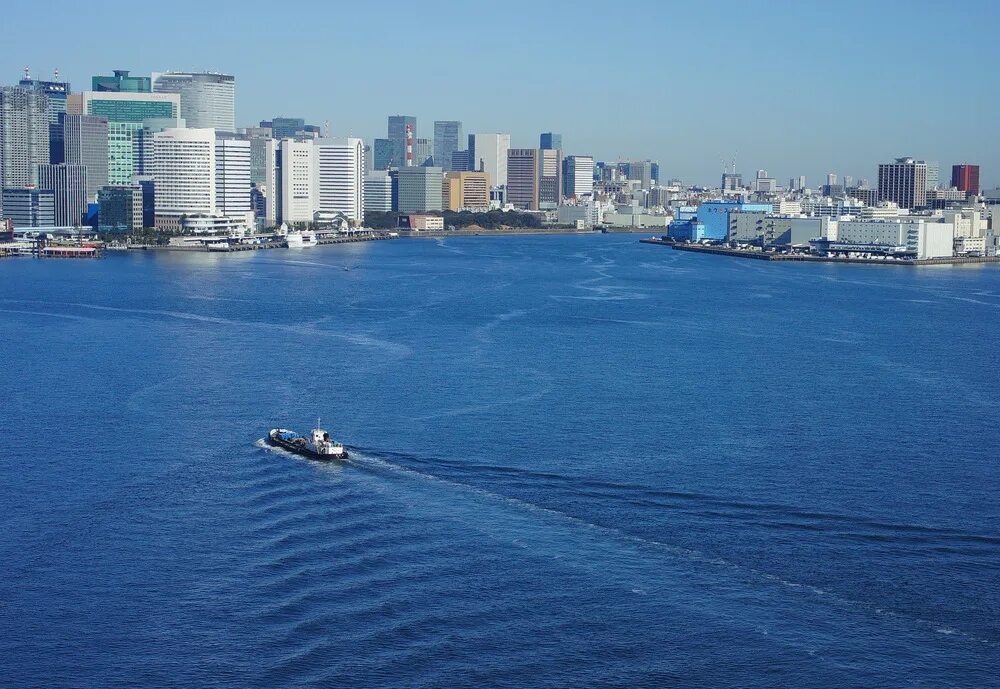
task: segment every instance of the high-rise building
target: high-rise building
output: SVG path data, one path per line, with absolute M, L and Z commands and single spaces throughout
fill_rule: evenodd
M 451 158 L 451 171 L 471 171 L 470 166 L 469 151 L 466 149 L 453 151 Z
M 952 171 L 951 186 L 970 195 L 978 195 L 980 191 L 980 169 L 979 165 L 965 163 L 952 165 Z
M 927 168 L 926 190 L 938 189 L 940 182 L 940 164 L 936 161 L 924 161 Z
M 16 188 L 4 188 L 0 194 L 0 205 L 3 209 L 3 217 L 12 221 L 14 228 L 51 227 L 55 225 L 54 195 L 51 190 L 41 189 L 30 185 Z
M 97 92 L 148 93 L 152 91 L 150 77 L 130 76 L 129 70 L 115 70 L 112 76 L 93 76 L 91 90 Z
M 106 118 L 86 115 L 63 113 L 61 117 L 64 147 L 64 161 L 68 164 L 87 166 L 87 195 L 88 201 L 94 200 L 99 190 L 107 184 L 108 172 L 108 122 Z
M 177 119 L 180 115 L 180 98 L 179 94 L 140 92 L 102 92 L 91 91 L 71 95 L 68 102 L 69 112 L 105 118 L 108 122 L 108 183 L 113 186 L 132 185 L 134 176 L 145 173 L 139 164 L 142 154 L 142 130 L 146 119 Z
M 87 169 L 84 165 L 65 164 L 39 164 L 38 173 L 38 185 L 40 189 L 53 191 L 54 223 L 58 226 L 77 226 L 81 224 L 87 210 Z
M 154 155 L 153 170 L 155 182 L 155 224 L 158 229 L 178 229 L 182 216 L 194 214 L 213 214 L 216 208 L 215 163 L 215 130 L 207 128 L 198 129 L 175 128 L 153 133 Z
M 539 210 L 539 155 L 540 149 L 509 149 L 507 153 L 507 201 L 516 208 L 527 210 Z
M 315 208 L 314 160 L 313 140 L 280 139 L 268 141 L 266 170 L 267 176 L 266 187 L 268 191 L 266 225 L 272 225 L 283 223 L 291 224 L 312 222 Z
M 510 148 L 511 138 L 509 134 L 495 133 L 486 133 L 484 134 L 469 134 L 468 139 L 470 170 L 487 172 L 493 186 L 505 186 L 508 182 L 508 152 Z
M 570 156 L 564 159 L 564 174 L 563 178 L 564 190 L 564 196 L 580 198 L 586 195 L 592 195 L 593 191 L 594 173 L 594 160 L 592 156 Z
M 653 185 L 653 162 L 648 159 L 643 161 L 630 161 L 627 174 L 627 179 L 639 181 L 641 189 L 650 189 Z
M 406 163 L 406 150 L 407 128 L 410 128 L 413 138 L 416 138 L 417 128 L 417 122 L 416 117 L 405 115 L 393 115 L 388 117 L 387 137 L 392 143 L 392 157 L 390 166 L 395 167 L 403 167 Z
M 35 89 L 19 87 L 0 87 L 0 188 L 18 188 L 37 181 L 37 166 L 50 163 L 48 97 Z
M 837 184 L 837 175 L 834 173 L 828 173 L 826 177 L 826 185 L 832 186 Z
M 403 167 L 398 170 L 398 211 L 405 213 L 419 213 L 442 210 L 442 199 L 443 171 L 438 167 Z
M 427 139 L 420 138 L 413 141 L 413 165 L 418 166 L 427 166 L 436 165 L 433 160 L 433 154 L 432 143 Z
M 368 174 L 365 179 L 364 206 L 365 213 L 384 213 L 392 210 L 392 180 L 386 171 L 377 170 Z
M 927 165 L 922 161 L 917 161 L 909 157 L 897 158 L 894 163 L 879 164 L 878 169 L 878 195 L 879 201 L 892 201 L 902 208 L 912 209 L 926 207 L 926 185 Z
M 433 164 L 442 168 L 446 172 L 452 170 L 452 154 L 459 150 L 462 144 L 462 121 L 434 121 Z
M 66 103 L 70 90 L 70 83 L 58 81 L 58 69 L 53 81 L 40 80 L 31 78 L 26 69 L 25 78 L 20 80 L 19 86 L 31 89 L 44 94 L 48 99 L 48 105 L 49 123 L 56 126 L 59 122 L 59 115 L 66 112 Z
M 235 76 L 215 73 L 181 72 L 154 73 L 151 77 L 153 93 L 175 93 L 180 95 L 181 110 L 180 115 L 186 122 L 186 126 L 193 128 L 214 128 L 218 131 L 227 132 L 235 132 Z
M 539 208 L 554 208 L 559 206 L 562 200 L 562 151 L 558 149 L 539 149 L 538 186 L 538 202 Z
M 306 124 L 305 120 L 301 118 L 276 117 L 269 121 L 260 121 L 260 128 L 270 130 L 270 137 L 278 140 L 289 138 L 303 140 L 319 138 L 321 132 L 319 126 Z
M 251 211 L 251 141 L 230 136 L 220 137 L 217 130 L 215 144 L 215 181 L 216 193 L 215 208 L 216 212 L 227 217 L 246 218 Z
M 105 186 L 98 192 L 99 220 L 99 229 L 106 232 L 134 232 L 143 228 L 143 194 L 142 187 L 138 185 L 128 186 Z
M 365 181 L 364 142 L 359 138 L 333 138 L 314 141 L 314 157 L 316 188 L 316 209 L 323 213 L 342 213 L 355 225 L 361 225 L 364 219 L 365 201 L 364 203 Z
M 442 205 L 444 210 L 452 211 L 467 210 L 488 210 L 490 206 L 490 182 L 488 173 L 482 172 L 462 172 L 455 171 L 445 173 L 442 190 Z
M 372 166 L 374 171 L 384 171 L 393 166 L 394 143 L 388 139 L 376 138 L 373 142 L 372 146 L 373 150 L 373 157 Z
M 549 132 L 540 134 L 540 143 L 539 148 L 545 150 L 562 150 L 562 135 Z
M 797 189 L 802 190 L 807 189 L 807 181 L 805 175 L 799 175 L 797 182 Z

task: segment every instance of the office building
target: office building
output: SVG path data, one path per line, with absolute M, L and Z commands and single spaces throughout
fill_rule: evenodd
M 99 230 L 107 232 L 134 232 L 143 229 L 143 191 L 141 186 L 137 185 L 127 186 L 105 186 L 98 192 L 99 220 Z
M 279 140 L 289 138 L 303 140 L 320 138 L 321 133 L 320 126 L 307 124 L 303 118 L 296 118 L 276 117 L 269 121 L 260 121 L 260 129 L 269 131 L 269 137 Z
M 153 92 L 179 94 L 181 106 L 180 117 L 186 121 L 186 126 L 192 128 L 214 128 L 218 131 L 227 132 L 235 132 L 235 76 L 216 73 L 176 72 L 154 73 L 151 78 Z
M 443 172 L 440 167 L 431 166 L 427 167 L 403 167 L 398 170 L 398 210 L 403 213 L 420 213 L 442 210 L 442 198 Z
M 627 172 L 627 179 L 632 180 L 639 181 L 639 188 L 648 190 L 652 188 L 654 179 L 653 172 L 653 162 L 648 159 L 643 161 L 630 161 Z
M 287 138 L 279 141 L 268 140 L 266 169 L 267 177 L 266 186 L 268 193 L 266 222 L 268 226 L 284 223 L 291 224 L 312 222 L 315 208 L 314 161 L 313 141 Z
M 427 139 L 420 138 L 413 141 L 413 166 L 428 166 L 435 165 L 432 157 L 433 153 L 432 143 Z
M 26 69 L 25 78 L 20 80 L 19 86 L 33 90 L 46 96 L 48 100 L 48 106 L 49 124 L 58 126 L 60 113 L 66 113 L 66 103 L 70 90 L 70 83 L 58 81 L 58 69 L 53 81 L 35 79 L 31 78 Z
M 179 94 L 139 92 L 102 92 L 90 91 L 70 96 L 68 106 L 70 112 L 105 118 L 108 122 L 108 184 L 114 186 L 126 186 L 132 184 L 134 176 L 147 173 L 140 163 L 142 156 L 142 130 L 146 119 L 177 119 L 180 115 L 180 98 Z
M 81 225 L 87 210 L 87 167 L 80 165 L 64 164 L 41 164 L 38 169 L 38 189 L 53 191 L 54 221 L 55 225 L 65 227 Z
M 11 221 L 14 228 L 53 227 L 55 223 L 54 195 L 51 190 L 45 190 L 32 186 L 24 186 L 17 188 L 4 188 L 0 194 L 0 208 L 3 208 L 3 217 Z
M 593 194 L 594 160 L 592 156 L 577 156 L 568 156 L 564 159 L 563 190 L 564 196 L 580 198 L 584 196 Z
M 470 167 L 469 152 L 467 149 L 453 151 L 451 158 L 451 171 L 471 171 Z
M 416 117 L 403 115 L 388 116 L 387 137 L 392 143 L 392 155 L 390 166 L 395 167 L 406 167 L 406 150 L 407 130 L 409 126 L 411 136 L 415 139 L 417 134 L 417 122 Z
M 97 92 L 142 93 L 148 93 L 152 91 L 150 77 L 130 76 L 129 70 L 114 70 L 113 75 L 107 76 L 93 76 L 91 90 Z
M 505 186 L 508 182 L 508 152 L 510 148 L 511 138 L 510 134 L 494 133 L 486 133 L 484 134 L 469 134 L 468 139 L 469 161 L 469 169 L 473 171 L 487 172 L 493 186 Z
M 562 151 L 558 149 L 540 149 L 538 163 L 538 206 L 542 209 L 549 209 L 557 207 L 561 203 L 563 186 L 562 177 Z
M 373 152 L 373 158 L 372 165 L 373 171 L 384 171 L 393 166 L 394 145 L 392 141 L 388 139 L 380 139 L 374 139 L 372 146 Z
M 938 161 L 925 161 L 927 172 L 925 188 L 928 190 L 937 189 L 940 184 L 940 166 Z
M 539 204 L 539 149 L 509 149 L 507 153 L 507 201 L 516 208 L 527 210 L 538 210 Z
M 215 183 L 216 191 L 215 210 L 219 214 L 234 218 L 245 218 L 252 212 L 251 199 L 251 141 L 245 139 L 232 137 L 220 138 L 216 130 L 215 151 Z
M 453 171 L 445 174 L 442 189 L 442 203 L 443 209 L 448 211 L 471 210 L 484 211 L 490 208 L 490 182 L 488 173 L 483 172 Z
M 365 182 L 364 142 L 358 138 L 337 138 L 333 139 L 320 139 L 314 142 L 314 155 L 316 194 L 316 210 L 326 214 L 342 214 L 355 226 L 359 226 L 363 223 L 365 206 L 364 200 Z
M 0 188 L 16 188 L 37 182 L 37 166 L 50 163 L 48 97 L 32 88 L 19 87 L 0 87 Z
M 897 204 L 900 208 L 913 209 L 926 207 L 926 190 L 927 168 L 926 163 L 907 157 L 899 158 L 893 163 L 879 164 L 878 169 L 878 195 L 879 201 L 891 201 Z
M 539 148 L 543 150 L 563 150 L 562 135 L 548 132 L 540 134 L 540 141 Z
M 461 149 L 463 143 L 462 121 L 434 121 L 433 164 L 440 167 L 447 172 L 452 170 L 452 162 L 453 154 Z
M 383 213 L 392 211 L 392 180 L 389 174 L 385 171 L 376 170 L 368 174 L 365 179 L 364 202 L 364 213 Z
M 61 118 L 64 148 L 64 161 L 68 164 L 85 166 L 87 170 L 87 200 L 94 201 L 99 190 L 107 184 L 108 170 L 108 122 L 106 118 L 86 115 L 63 113 Z
M 978 195 L 980 191 L 980 169 L 979 165 L 964 163 L 952 165 L 952 171 L 951 186 L 963 192 L 968 195 Z
M 179 229 L 182 216 L 197 214 L 214 214 L 216 207 L 216 196 L 215 129 L 170 128 L 153 134 L 154 155 L 153 174 L 155 181 L 155 224 L 158 229 Z

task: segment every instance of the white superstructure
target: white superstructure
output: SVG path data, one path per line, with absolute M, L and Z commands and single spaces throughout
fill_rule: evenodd
M 499 133 L 470 134 L 470 158 L 472 165 L 472 171 L 484 171 L 488 173 L 492 184 L 496 186 L 506 186 L 508 179 L 508 167 L 507 163 L 508 153 L 511 147 L 511 135 Z

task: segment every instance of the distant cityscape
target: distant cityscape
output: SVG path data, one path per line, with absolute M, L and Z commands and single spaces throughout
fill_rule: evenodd
M 55 236 L 86 232 L 106 236 L 159 232 L 165 235 L 248 236 L 282 226 L 349 231 L 378 223 L 410 231 L 442 231 L 476 225 L 483 213 L 528 214 L 536 227 L 648 229 L 673 242 L 714 243 L 778 250 L 923 259 L 1000 255 L 1000 189 L 981 190 L 979 165 L 960 161 L 942 169 L 941 163 L 907 156 L 873 164 L 873 181 L 830 173 L 817 185 L 799 175 L 782 184 L 762 168 L 745 178 L 733 162 L 722 165 L 718 186 L 700 186 L 662 177 L 659 161 L 648 159 L 600 161 L 584 153 L 567 154 L 561 133 L 541 132 L 536 147 L 514 147 L 508 132 L 466 132 L 462 121 L 434 121 L 430 136 L 421 137 L 416 116 L 388 115 L 385 138 L 331 137 L 328 124 L 310 124 L 303 118 L 277 116 L 246 128 L 236 127 L 234 75 L 205 72 L 157 72 L 139 77 L 123 69 L 92 77 L 89 90 L 74 92 L 66 81 L 33 78 L 28 69 L 17 85 L 0 87 L 0 242 L 39 233 Z

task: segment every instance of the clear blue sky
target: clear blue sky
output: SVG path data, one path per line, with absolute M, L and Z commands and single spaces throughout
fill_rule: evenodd
M 90 75 L 122 68 L 145 74 L 155 70 L 216 70 L 237 75 L 237 124 L 247 125 L 274 115 L 302 116 L 318 124 L 329 118 L 334 135 L 384 136 L 387 114 L 412 114 L 418 117 L 418 136 L 431 138 L 433 119 L 462 119 L 467 131 L 510 131 L 514 145 L 536 146 L 539 131 L 562 132 L 566 153 L 592 154 L 601 160 L 634 157 L 658 158 L 663 175 L 701 183 L 717 181 L 723 159 L 738 153 L 737 168 L 747 176 L 762 167 L 783 182 L 802 173 L 815 185 L 827 171 L 873 179 L 877 163 L 903 154 L 939 161 L 945 179 L 953 162 L 980 162 L 985 186 L 1000 184 L 1000 146 L 997 139 L 1000 3 L 993 1 L 870 0 L 676 3 L 652 0 L 621 2 L 514 0 L 493 3 L 377 0 L 370 2 L 323 1 L 214 3 L 180 0 L 170 3 L 51 2 L 6 4 L 2 11 L 5 41 L 0 58 L 5 83 L 15 83 L 26 64 L 35 76 L 48 77 L 56 66 L 78 91 L 88 87 Z

